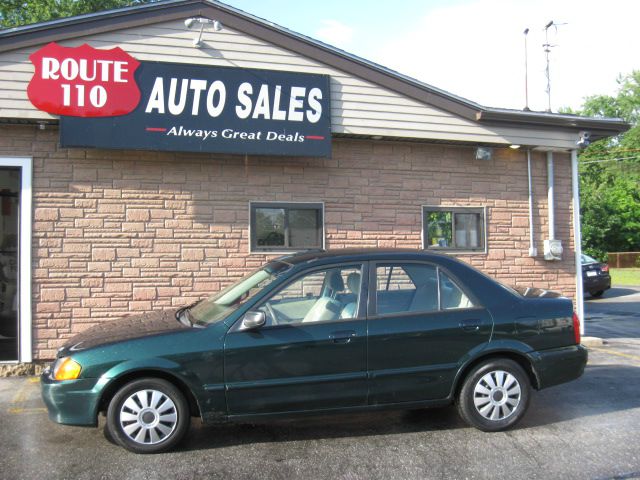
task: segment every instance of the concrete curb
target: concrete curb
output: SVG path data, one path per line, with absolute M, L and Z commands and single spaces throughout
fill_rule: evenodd
M 0 364 L 0 378 L 8 377 L 40 375 L 44 368 L 44 364 L 32 363 L 18 363 L 14 364 Z
M 582 337 L 581 340 L 581 344 L 587 348 L 592 347 L 596 347 L 603 346 L 604 342 L 602 338 L 596 337 Z

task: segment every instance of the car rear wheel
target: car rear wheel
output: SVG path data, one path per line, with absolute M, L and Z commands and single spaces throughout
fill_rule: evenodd
M 137 453 L 156 453 L 171 449 L 183 438 L 189 427 L 190 419 L 188 404 L 183 394 L 172 384 L 162 379 L 144 378 L 126 384 L 115 394 L 108 407 L 106 425 L 108 432 L 117 443 L 128 450 Z
M 468 424 L 484 431 L 500 431 L 508 429 L 517 423 L 525 413 L 529 403 L 531 388 L 529 378 L 520 365 L 510 359 L 492 359 L 477 366 L 467 375 L 459 394 L 457 404 L 459 414 Z

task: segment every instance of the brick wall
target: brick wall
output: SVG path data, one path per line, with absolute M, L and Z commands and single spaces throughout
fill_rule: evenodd
M 267 260 L 267 255 L 248 253 L 249 201 L 324 201 L 326 247 L 421 247 L 421 205 L 487 206 L 488 254 L 460 255 L 464 260 L 507 283 L 552 288 L 574 297 L 573 242 L 571 238 L 571 194 L 569 155 L 556 155 L 556 236 L 564 242 L 564 261 L 552 263 L 528 257 L 528 227 L 527 166 L 524 152 L 499 149 L 493 161 L 475 161 L 473 148 L 411 143 L 336 139 L 332 159 L 228 156 L 58 148 L 58 129 L 39 130 L 31 126 L 1 126 L 0 155 L 34 157 L 33 289 L 35 358 L 53 358 L 56 348 L 73 334 L 99 322 L 125 314 L 181 305 L 210 294 Z M 546 222 L 546 161 L 542 154 L 535 154 L 533 168 L 535 199 L 535 236 L 540 255 L 548 229 Z

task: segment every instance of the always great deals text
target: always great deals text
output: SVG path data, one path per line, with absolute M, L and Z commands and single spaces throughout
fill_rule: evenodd
M 280 133 L 273 131 L 257 131 L 249 132 L 230 129 L 217 130 L 195 129 L 191 129 L 180 126 L 174 126 L 169 129 L 159 128 L 147 128 L 148 131 L 166 132 L 166 136 L 174 136 L 199 138 L 203 141 L 210 139 L 221 138 L 231 140 L 239 140 L 258 141 L 263 140 L 285 142 L 304 142 L 306 137 L 298 132 L 292 133 Z

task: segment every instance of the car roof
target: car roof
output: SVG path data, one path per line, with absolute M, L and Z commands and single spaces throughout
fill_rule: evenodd
M 274 260 L 293 265 L 315 263 L 327 263 L 335 261 L 339 261 L 388 259 L 399 260 L 421 260 L 441 262 L 446 259 L 456 261 L 452 257 L 419 249 L 365 248 L 343 248 L 345 249 L 315 250 L 309 250 L 293 254 L 280 257 Z

